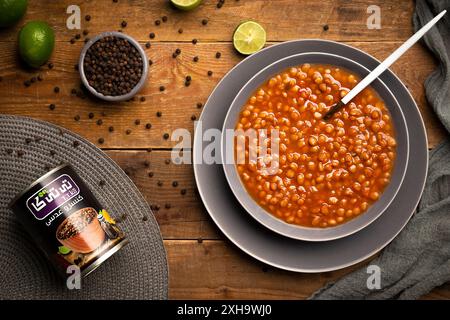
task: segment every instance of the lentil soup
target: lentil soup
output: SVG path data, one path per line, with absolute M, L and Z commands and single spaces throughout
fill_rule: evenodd
M 243 185 L 252 198 L 269 213 L 288 223 L 306 227 L 321 228 L 332 227 L 346 222 L 362 214 L 375 202 L 379 199 L 383 191 L 390 181 L 395 161 L 397 144 L 391 116 L 383 101 L 371 87 L 366 88 L 347 105 L 326 122 L 322 118 L 332 105 L 337 102 L 359 82 L 359 77 L 347 70 L 330 65 L 304 64 L 297 67 L 292 67 L 270 78 L 253 93 L 241 110 L 235 129 L 266 129 L 268 139 L 272 129 L 278 130 L 279 154 L 271 154 L 271 147 L 266 140 L 266 151 L 270 158 L 277 163 L 275 174 L 267 174 L 259 147 L 254 147 L 249 143 L 245 144 L 245 163 L 238 162 L 236 166 Z M 235 144 L 235 157 L 242 152 L 239 144 Z M 257 153 L 257 161 L 252 161 L 248 156 L 253 153 Z

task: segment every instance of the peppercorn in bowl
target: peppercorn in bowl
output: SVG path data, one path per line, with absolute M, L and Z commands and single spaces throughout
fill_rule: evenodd
M 138 42 L 128 35 L 118 32 L 105 32 L 98 35 L 85 44 L 81 52 L 79 60 L 79 71 L 83 85 L 95 96 L 106 101 L 122 101 L 129 100 L 139 92 L 144 85 L 147 78 L 148 70 L 148 62 L 145 52 Z
M 383 214 L 395 197 L 404 179 L 409 155 L 409 140 L 405 118 L 393 94 L 381 80 L 377 79 L 330 119 L 324 120 L 322 116 L 369 72 L 365 67 L 349 59 L 332 54 L 311 52 L 290 56 L 275 62 L 260 71 L 244 85 L 233 101 L 224 122 L 221 151 L 223 166 L 228 183 L 240 204 L 259 222 L 273 231 L 292 238 L 311 241 L 325 241 L 341 238 L 361 230 Z

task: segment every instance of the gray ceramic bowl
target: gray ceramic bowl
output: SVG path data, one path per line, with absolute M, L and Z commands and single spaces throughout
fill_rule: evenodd
M 380 216 L 388 207 L 396 195 L 403 181 L 407 167 L 409 154 L 409 139 L 406 121 L 395 97 L 385 84 L 379 79 L 375 80 L 371 85 L 384 101 L 391 114 L 395 128 L 397 144 L 397 157 L 395 162 L 391 181 L 384 191 L 379 200 L 372 204 L 366 212 L 348 222 L 334 227 L 324 228 L 309 228 L 287 223 L 277 218 L 258 205 L 248 193 L 243 185 L 237 172 L 235 164 L 226 162 L 227 150 L 233 151 L 233 147 L 226 146 L 226 130 L 234 129 L 240 112 L 247 100 L 259 86 L 272 76 L 292 66 L 296 66 L 306 63 L 327 64 L 342 67 L 357 74 L 362 78 L 370 71 L 358 63 L 349 59 L 332 54 L 311 52 L 294 55 L 276 61 L 260 71 L 247 82 L 239 92 L 233 101 L 225 119 L 222 132 L 221 153 L 223 166 L 226 178 L 236 198 L 251 216 L 263 225 L 273 231 L 285 236 L 296 239 L 308 241 L 326 241 L 341 238 L 357 232 L 367 226 Z
M 78 65 L 79 67 L 79 71 L 82 82 L 87 89 L 95 96 L 103 100 L 116 102 L 129 100 L 134 96 L 141 90 L 145 83 L 147 78 L 148 72 L 148 60 L 144 50 L 138 42 L 131 37 L 125 34 L 118 32 L 105 32 L 96 36 L 86 43 L 81 52 Z M 93 87 L 89 85 L 86 76 L 84 72 L 84 60 L 87 50 L 97 41 L 108 36 L 113 36 L 121 38 L 128 40 L 131 44 L 135 46 L 143 60 L 143 69 L 141 78 L 134 88 L 128 93 L 124 95 L 116 96 L 107 96 L 100 93 L 96 91 Z

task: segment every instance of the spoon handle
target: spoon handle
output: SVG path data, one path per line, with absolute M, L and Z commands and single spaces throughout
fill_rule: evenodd
M 341 99 L 340 103 L 333 106 L 325 116 L 324 118 L 329 118 L 341 107 L 348 103 L 358 94 L 366 87 L 383 73 L 387 69 L 428 31 L 446 14 L 446 10 L 444 10 L 440 13 L 425 25 L 399 47 L 371 72 L 351 90 Z

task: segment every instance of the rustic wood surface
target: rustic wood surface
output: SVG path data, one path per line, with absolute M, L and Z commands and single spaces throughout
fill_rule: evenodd
M 170 272 L 170 298 L 189 298 L 298 299 L 305 298 L 324 284 L 366 264 L 362 263 L 340 271 L 318 274 L 300 274 L 278 270 L 267 266 L 242 253 L 224 237 L 210 219 L 197 194 L 191 165 L 166 164 L 173 141 L 163 139 L 163 134 L 179 128 L 193 129 L 192 116 L 199 117 L 202 108 L 197 108 L 197 102 L 204 103 L 214 87 L 230 68 L 244 58 L 234 51 L 230 40 L 234 29 L 242 20 L 253 19 L 261 23 L 267 30 L 268 44 L 294 39 L 319 38 L 344 42 L 366 51 L 379 59 L 383 59 L 413 32 L 411 21 L 414 5 L 413 1 L 380 0 L 369 1 L 263 0 L 227 0 L 221 9 L 216 8 L 217 1 L 207 0 L 193 12 L 181 12 L 174 9 L 164 0 L 120 0 L 116 4 L 110 0 L 78 1 L 82 16 L 91 15 L 89 23 L 82 18 L 82 30 L 67 30 L 66 25 L 66 9 L 73 1 L 37 0 L 30 2 L 27 15 L 17 26 L 0 31 L 0 113 L 28 116 L 49 121 L 74 131 L 100 146 L 127 172 L 150 203 L 157 208 L 155 215 L 160 225 L 168 255 Z M 80 88 L 79 76 L 75 68 L 84 37 L 71 45 L 70 39 L 83 30 L 89 30 L 88 38 L 101 31 L 118 30 L 123 19 L 128 22 L 124 31 L 144 44 L 150 40 L 151 48 L 145 50 L 152 61 L 147 85 L 134 101 L 111 105 L 86 96 Z M 444 137 L 444 131 L 426 101 L 423 88 L 423 82 L 436 65 L 432 57 L 420 44 L 415 46 L 391 68 L 408 87 L 420 108 L 427 130 L 430 149 Z M 53 69 L 28 70 L 17 59 L 17 32 L 26 20 L 47 20 L 55 28 L 57 44 L 51 61 L 54 65 Z M 367 7 L 374 4 L 380 6 L 382 15 L 382 29 L 372 31 L 366 27 Z M 434 290 L 423 298 L 450 299 L 450 283 Z M 40 73 L 45 80 L 25 88 L 24 81 Z M 191 86 L 184 87 L 184 79 L 188 74 L 193 78 Z M 156 26 L 155 21 L 166 14 L 168 21 Z M 172 53 L 178 48 L 182 50 L 181 56 L 173 60 Z M 156 34 L 155 39 L 148 39 L 150 31 Z M 223 53 L 220 59 L 214 58 L 217 51 Z M 201 19 L 208 19 L 208 25 L 202 26 Z M 54 93 L 54 86 L 60 87 L 60 93 Z M 195 46 L 191 42 L 195 37 L 199 42 Z M 199 56 L 199 62 L 193 62 L 193 56 Z M 51 103 L 56 105 L 53 111 L 48 108 Z M 144 128 L 147 123 L 153 124 L 151 129 Z M 162 117 L 155 116 L 157 111 L 162 111 Z M 186 189 L 186 195 L 181 195 L 181 189 Z M 105 143 L 99 144 L 98 139 L 103 138 Z M 177 187 L 172 186 L 173 181 L 179 182 Z M 208 78 L 208 70 L 214 74 Z M 97 125 L 99 118 L 104 123 Z M 74 88 L 79 94 L 72 94 Z M 111 125 L 115 131 L 109 132 Z M 90 120 L 89 113 L 95 116 Z

